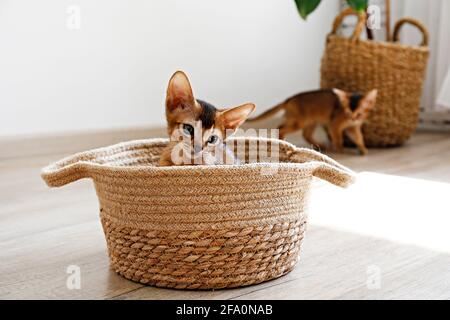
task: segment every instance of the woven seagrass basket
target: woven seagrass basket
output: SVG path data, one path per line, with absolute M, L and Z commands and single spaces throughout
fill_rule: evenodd
M 260 150 L 268 145 L 270 154 L 278 150 L 279 162 L 257 162 L 238 165 L 208 166 L 157 167 L 159 156 L 168 141 L 164 139 L 157 139 L 133 141 L 85 152 L 66 158 L 43 169 L 42 177 L 50 187 L 59 187 L 82 178 L 93 178 L 100 205 L 100 216 L 106 238 L 112 268 L 125 278 L 145 284 L 181 289 L 216 289 L 252 285 L 281 276 L 292 270 L 298 259 L 300 246 L 305 231 L 307 215 L 305 211 L 312 178 L 315 176 L 342 187 L 349 185 L 355 177 L 352 172 L 328 157 L 314 151 L 299 148 L 282 141 L 251 138 L 230 139 L 234 146 L 243 145 L 243 149 L 235 148 L 237 156 L 244 162 L 248 162 L 252 153 L 257 155 L 256 161 L 261 161 Z
M 321 74 L 321 88 L 337 88 L 352 92 L 367 92 L 373 89 L 378 89 L 377 104 L 363 127 L 363 131 L 366 145 L 370 147 L 384 147 L 402 145 L 412 134 L 418 125 L 420 101 L 429 54 L 428 41 L 429 35 L 426 29 L 419 21 L 409 18 L 400 19 L 396 24 L 392 38 L 393 42 L 366 41 L 360 39 L 361 32 L 365 29 L 366 13 L 357 13 L 351 9 L 347 9 L 340 14 L 334 22 L 332 31 L 327 38 L 325 53 L 322 59 Z M 416 26 L 423 34 L 423 41 L 420 46 L 409 46 L 398 43 L 400 29 L 407 23 Z M 347 15 L 357 15 L 359 20 L 352 36 L 348 38 L 337 35 L 337 31 Z

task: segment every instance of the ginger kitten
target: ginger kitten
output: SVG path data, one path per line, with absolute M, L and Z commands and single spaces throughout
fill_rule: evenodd
M 168 85 L 166 100 L 166 115 L 170 140 L 169 144 L 162 152 L 159 163 L 160 166 L 209 164 L 207 165 L 224 164 L 236 164 L 237 161 L 232 153 L 224 145 L 225 140 L 234 133 L 238 127 L 244 123 L 250 114 L 255 109 L 255 105 L 250 103 L 228 109 L 218 109 L 207 102 L 195 99 L 190 83 L 185 73 L 178 71 L 172 75 Z
M 361 154 L 366 154 L 369 152 L 365 146 L 361 127 L 368 116 L 370 111 L 375 107 L 377 94 L 377 90 L 373 90 L 364 95 L 354 93 L 350 93 L 337 89 L 327 89 L 303 93 L 294 96 L 257 117 L 249 120 L 251 122 L 265 119 L 274 115 L 280 111 L 284 111 L 284 122 L 279 128 L 280 139 L 284 139 L 287 134 L 292 133 L 299 130 L 303 130 L 303 135 L 305 140 L 312 145 L 321 149 L 325 149 L 325 147 L 316 141 L 313 136 L 314 131 L 317 125 L 321 125 L 326 128 L 332 144 L 336 151 L 342 151 L 343 145 L 344 134 L 355 143 Z

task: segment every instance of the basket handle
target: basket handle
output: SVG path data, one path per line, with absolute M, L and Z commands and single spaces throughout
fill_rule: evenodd
M 92 161 L 95 157 L 94 152 L 86 152 L 80 153 L 70 156 L 52 164 L 42 169 L 41 174 L 42 179 L 44 180 L 49 187 L 60 187 L 80 179 L 86 178 L 90 177 L 88 170 L 89 165 L 89 161 Z
M 336 34 L 339 28 L 342 24 L 344 20 L 347 16 L 354 15 L 358 17 L 358 21 L 355 27 L 355 29 L 350 39 L 354 41 L 358 40 L 365 27 L 367 19 L 367 13 L 363 11 L 362 12 L 358 12 L 349 7 L 341 12 L 334 20 L 331 34 L 334 35 Z
M 399 41 L 399 35 L 402 28 L 405 24 L 410 24 L 414 26 L 419 29 L 423 36 L 423 40 L 421 44 L 421 46 L 428 46 L 429 42 L 429 33 L 426 27 L 419 21 L 413 18 L 407 17 L 402 19 L 401 19 L 396 23 L 393 34 L 393 42 L 395 42 Z
M 310 163 L 312 168 L 312 175 L 340 187 L 346 187 L 350 185 L 355 181 L 356 175 L 353 171 L 344 166 L 327 156 L 316 151 L 304 148 L 296 148 L 289 157 L 289 161 L 300 163 Z

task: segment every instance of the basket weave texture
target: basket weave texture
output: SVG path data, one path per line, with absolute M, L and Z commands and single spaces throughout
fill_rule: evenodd
M 333 30 L 327 38 L 326 47 L 322 60 L 321 73 L 321 87 L 326 88 L 337 88 L 351 92 L 367 92 L 373 89 L 378 89 L 377 105 L 372 111 L 367 121 L 363 127 L 363 132 L 366 145 L 370 147 L 384 147 L 402 145 L 412 134 L 418 125 L 420 101 L 429 54 L 428 42 L 429 36 L 427 30 L 419 21 L 409 18 L 404 18 L 397 22 L 392 38 L 394 42 L 383 42 L 360 40 L 360 34 L 365 27 L 366 17 L 365 13 L 358 14 L 348 8 L 340 14 L 334 22 Z M 398 43 L 400 30 L 406 24 L 411 24 L 417 27 L 423 34 L 423 41 L 420 46 L 409 46 Z M 345 17 L 352 14 L 358 15 L 359 21 L 352 36 L 348 38 L 337 35 L 337 31 Z
M 316 176 L 343 188 L 353 182 L 354 173 L 326 156 L 311 150 L 301 149 L 282 141 L 251 138 L 237 138 L 232 140 L 235 145 L 241 143 L 246 146 L 240 160 L 248 162 L 250 152 L 258 151 L 262 145 L 276 146 L 279 151 L 279 163 L 256 163 L 228 166 L 206 166 L 156 167 L 161 152 L 168 142 L 163 139 L 133 141 L 85 152 L 66 158 L 43 169 L 42 177 L 50 187 L 58 187 L 82 178 L 93 178 L 100 205 L 100 216 L 105 235 L 112 268 L 125 278 L 148 285 L 181 289 L 215 289 L 251 285 L 282 276 L 292 270 L 298 259 L 300 247 L 305 231 L 307 216 L 305 211 L 312 177 Z

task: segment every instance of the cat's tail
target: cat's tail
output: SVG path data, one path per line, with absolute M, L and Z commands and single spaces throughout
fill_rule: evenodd
M 270 109 L 258 116 L 247 120 L 247 122 L 252 122 L 257 121 L 264 120 L 273 116 L 279 112 L 285 109 L 286 103 L 287 102 L 283 102 Z

